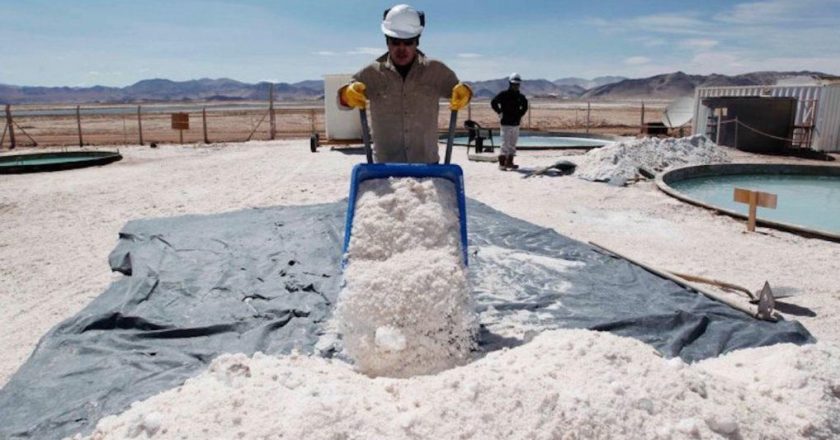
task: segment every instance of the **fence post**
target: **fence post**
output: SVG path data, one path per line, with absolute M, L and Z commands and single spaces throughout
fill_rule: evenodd
M 716 137 L 716 141 L 715 141 L 717 145 L 720 145 L 721 131 L 721 125 L 722 113 L 723 113 L 722 109 L 717 109 L 717 118 Z
M 590 119 L 591 107 L 591 103 L 589 100 L 587 103 L 586 126 L 586 131 L 584 131 L 588 134 L 590 130 Z
M 738 147 L 738 129 L 739 121 L 738 123 L 738 118 L 736 115 L 734 125 L 735 125 L 734 132 L 734 143 L 733 147 L 737 149 Z
M 269 97 L 269 110 L 270 128 L 269 139 L 274 140 L 276 136 L 276 123 L 274 105 L 274 84 L 270 82 Z
M 202 111 L 203 129 L 204 142 L 205 144 L 209 144 L 207 125 L 206 108 L 207 107 L 203 107 Z
M 142 123 L 141 112 L 141 107 L 142 106 L 138 105 L 137 110 L 138 129 L 139 139 L 139 145 L 143 146 L 144 145 L 143 138 Z
M 84 147 L 83 138 L 81 125 L 80 112 L 80 105 L 77 105 L 76 112 L 77 119 L 77 123 L 79 142 L 79 147 Z
M 16 148 L 16 144 L 14 132 L 14 127 L 10 107 L 11 106 L 7 104 L 5 107 L 6 118 L 8 129 L 10 136 L 10 149 Z
M 645 121 L 645 105 L 643 100 L 641 103 L 641 107 L 640 128 L 640 133 L 644 133 Z
M 532 128 L 532 121 L 531 116 L 532 108 L 530 105 L 527 112 L 528 114 L 528 127 L 530 131 Z
M 316 133 L 316 125 L 315 121 L 316 115 L 316 110 L 317 109 L 314 108 L 310 109 L 311 131 L 312 133 Z

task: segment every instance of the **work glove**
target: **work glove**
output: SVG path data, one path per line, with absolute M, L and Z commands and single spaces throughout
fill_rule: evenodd
M 453 87 L 451 96 L 450 101 L 450 110 L 454 111 L 458 111 L 462 109 L 468 105 L 470 101 L 472 96 L 472 92 L 471 88 L 467 85 L 463 83 L 458 83 Z
M 364 83 L 356 81 L 342 87 L 339 91 L 339 97 L 342 105 L 349 107 L 360 109 L 365 109 L 367 103 L 366 90 L 366 86 Z

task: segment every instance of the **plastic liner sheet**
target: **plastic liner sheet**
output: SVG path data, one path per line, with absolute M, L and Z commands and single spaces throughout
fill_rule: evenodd
M 346 202 L 329 204 L 254 209 L 216 215 L 137 220 L 129 222 L 119 234 L 119 242 L 109 258 L 112 270 L 125 274 L 75 316 L 56 326 L 43 337 L 32 355 L 0 392 L 0 438 L 58 439 L 78 433 L 88 434 L 102 417 L 124 411 L 131 403 L 177 386 L 202 371 L 215 356 L 234 352 L 280 354 L 295 350 L 333 357 L 337 345 L 327 343 L 327 323 L 340 288 L 340 253 Z M 484 352 L 525 343 L 534 334 L 552 328 L 583 328 L 605 331 L 642 340 L 666 356 L 695 361 L 737 349 L 786 342 L 800 344 L 814 341 L 810 334 L 796 321 L 765 322 L 756 320 L 616 257 L 607 255 L 553 231 L 511 217 L 471 199 L 467 202 L 471 283 L 481 321 L 480 350 Z

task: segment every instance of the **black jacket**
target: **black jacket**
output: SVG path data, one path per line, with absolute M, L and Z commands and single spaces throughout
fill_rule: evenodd
M 502 115 L 501 121 L 501 125 L 512 126 L 516 126 L 520 125 L 521 118 L 528 111 L 528 102 L 526 98 L 521 92 L 512 90 L 510 88 L 496 95 L 491 102 L 491 106 L 495 112 Z

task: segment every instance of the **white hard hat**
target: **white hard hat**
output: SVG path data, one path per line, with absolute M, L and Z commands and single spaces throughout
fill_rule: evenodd
M 382 32 L 387 36 L 400 39 L 408 39 L 416 37 L 420 35 L 424 28 L 425 20 L 423 12 L 404 4 L 399 4 L 385 11 L 381 25 Z
M 523 81 L 518 73 L 512 73 L 509 77 L 509 82 L 515 84 L 519 84 Z

